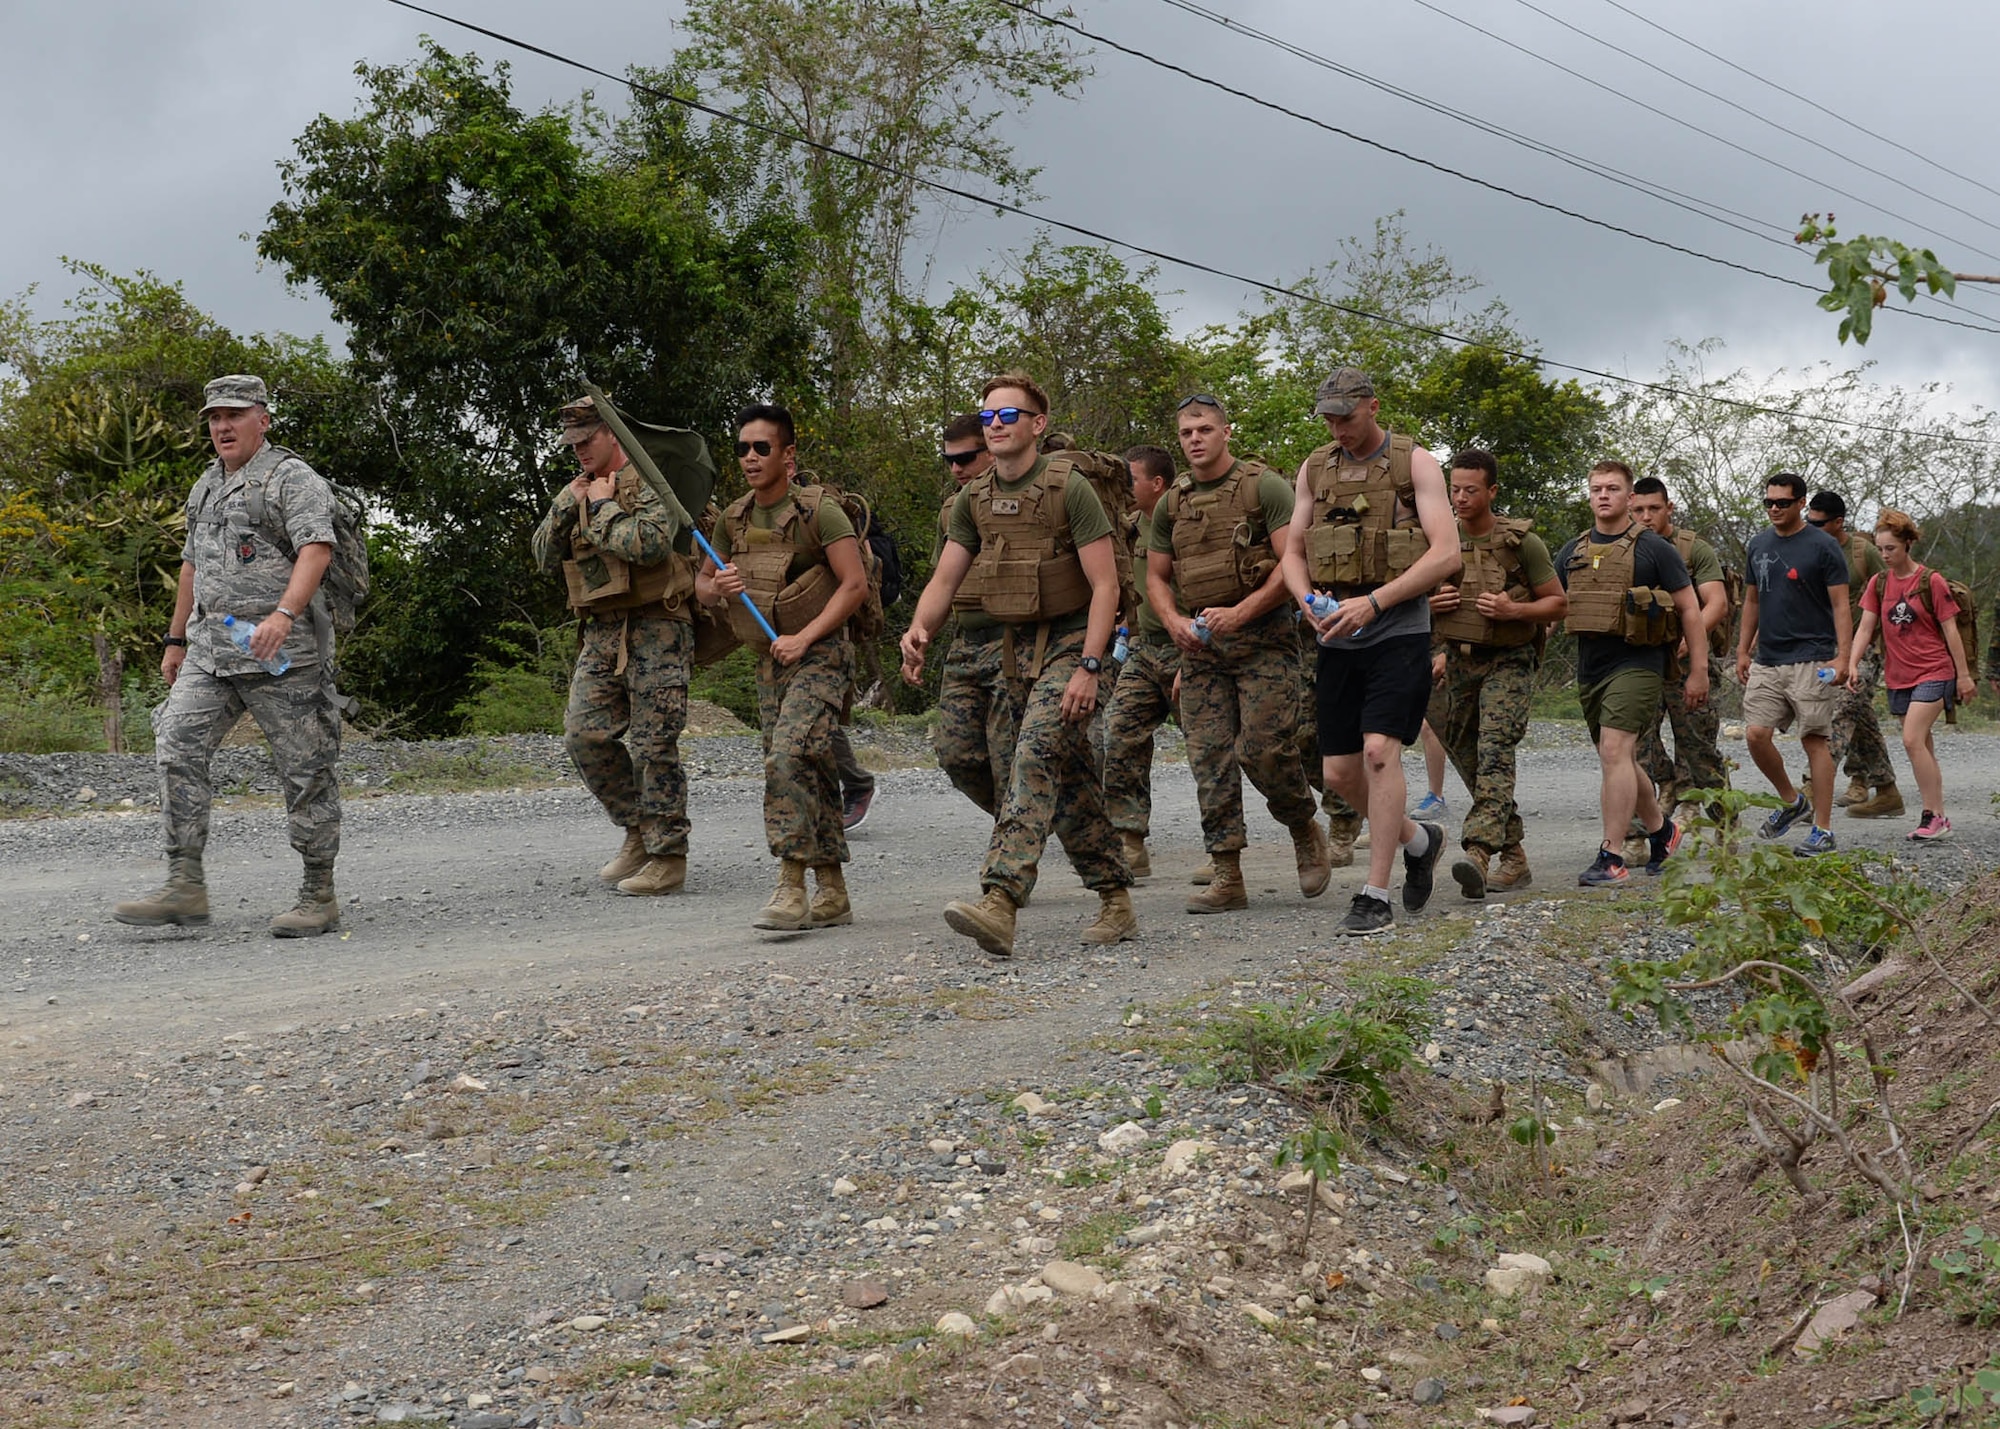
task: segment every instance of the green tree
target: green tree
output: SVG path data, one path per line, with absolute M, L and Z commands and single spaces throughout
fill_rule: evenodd
M 405 66 L 357 66 L 366 101 L 353 119 L 314 119 L 281 169 L 286 198 L 273 208 L 258 247 L 295 284 L 316 287 L 348 330 L 354 375 L 372 390 L 395 470 L 373 490 L 409 533 L 372 604 L 382 608 L 347 660 L 360 692 L 407 712 L 417 730 L 450 728 L 476 662 L 508 621 L 546 628 L 560 619 L 559 590 L 530 564 L 527 538 L 568 468 L 554 439 L 553 412 L 587 375 L 640 415 L 718 433 L 753 394 L 805 387 L 812 336 L 800 298 L 804 229 L 780 204 L 756 196 L 754 150 L 712 139 L 656 98 L 613 127 L 588 105 L 527 115 L 512 103 L 508 70 L 429 44 Z

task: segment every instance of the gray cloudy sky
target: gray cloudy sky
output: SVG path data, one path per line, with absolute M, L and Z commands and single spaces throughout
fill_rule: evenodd
M 1021 156 L 1042 166 L 1041 210 L 1240 272 L 1282 279 L 1329 258 L 1338 239 L 1401 207 L 1415 239 L 1437 245 L 1506 301 L 1549 358 L 1651 376 L 1669 338 L 1724 337 L 1730 361 L 1756 370 L 1858 360 L 1806 293 L 1663 251 L 1396 160 L 1115 53 L 1101 52 L 1081 100 L 1043 103 L 1013 128 Z M 69 0 L 0 0 L 9 42 L 0 54 L 0 190 L 16 196 L 0 238 L 0 293 L 38 286 L 36 309 L 53 316 L 74 285 L 58 264 L 61 254 L 184 280 L 192 297 L 237 329 L 325 330 L 325 307 L 259 266 L 249 239 L 280 192 L 275 166 L 314 114 L 351 114 L 359 97 L 353 64 L 407 60 L 421 32 L 494 59 L 502 47 L 376 0 Z M 1786 229 L 1805 211 L 1833 209 L 1845 227 L 1929 241 L 1955 267 L 2000 272 L 2000 196 L 1920 163 L 1647 28 L 1608 0 L 1533 0 L 1540 9 L 1783 123 L 1836 152 L 1790 137 L 1607 50 L 1513 0 L 1210 0 L 1229 16 L 1480 117 Z M 1986 112 L 1995 12 L 1976 0 L 1916 0 L 1897 8 L 1897 36 L 1884 35 L 1879 5 L 1624 0 L 1620 3 L 1995 190 Z M 1076 0 L 1081 20 L 1109 36 L 1386 142 L 1599 217 L 1775 272 L 1813 278 L 1804 252 L 1732 231 L 1459 125 L 1153 0 Z M 443 0 L 435 6 L 614 69 L 665 56 L 680 5 L 625 0 Z M 2000 406 L 2000 336 L 1885 315 L 1866 353 L 1886 381 L 1950 381 L 1960 402 Z M 948 225 L 931 250 L 939 289 L 1033 237 L 1025 221 L 978 212 Z M 1258 300 L 1237 285 L 1165 266 L 1182 328 L 1227 318 Z M 527 107 L 574 98 L 585 78 L 533 55 L 512 54 L 518 99 Z M 1608 94 L 1452 22 L 1447 10 L 1611 86 Z M 1622 101 L 1622 93 L 1812 177 L 1799 178 Z M 1958 307 L 2000 329 L 2000 292 L 1983 291 Z M 1884 170 L 1932 196 L 1916 195 L 1862 167 Z

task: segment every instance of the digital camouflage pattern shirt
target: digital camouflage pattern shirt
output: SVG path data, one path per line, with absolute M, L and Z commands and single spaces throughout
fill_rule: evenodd
M 187 629 L 189 663 L 211 674 L 228 677 L 263 674 L 257 662 L 233 644 L 222 618 L 232 614 L 239 623 L 260 622 L 274 612 L 291 580 L 296 552 L 311 543 L 334 543 L 334 503 L 330 485 L 296 454 L 268 442 L 235 473 L 226 473 L 219 460 L 212 463 L 191 491 L 186 507 L 187 531 L 181 558 L 195 568 L 195 607 Z M 301 610 L 281 652 L 295 668 L 319 663 L 318 627 L 313 614 Z M 253 482 L 263 489 L 263 523 L 253 529 L 248 495 Z

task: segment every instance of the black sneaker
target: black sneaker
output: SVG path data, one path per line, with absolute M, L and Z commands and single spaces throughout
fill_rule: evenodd
M 874 788 L 870 788 L 850 795 L 843 802 L 843 832 L 850 832 L 858 828 L 867 818 L 872 802 Z
M 1341 921 L 1340 930 L 1344 936 L 1364 936 L 1388 932 L 1393 924 L 1393 916 L 1388 902 L 1366 893 L 1358 893 L 1353 897 L 1349 914 Z
M 1406 911 L 1413 913 L 1420 911 L 1427 903 L 1433 890 L 1434 872 L 1445 845 L 1444 827 L 1431 823 L 1420 823 L 1419 827 L 1429 835 L 1429 845 L 1425 854 L 1416 857 L 1404 852 L 1405 880 L 1402 889 L 1402 904 Z

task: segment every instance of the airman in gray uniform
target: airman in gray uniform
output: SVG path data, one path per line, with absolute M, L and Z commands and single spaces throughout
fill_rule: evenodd
M 217 457 L 191 490 L 177 595 L 160 669 L 170 691 L 154 717 L 169 876 L 159 892 L 115 906 L 115 919 L 135 926 L 202 925 L 210 919 L 203 866 L 212 798 L 210 763 L 214 752 L 247 707 L 265 735 L 281 779 L 292 845 L 304 859 L 303 884 L 295 908 L 272 919 L 271 932 L 278 937 L 315 936 L 339 925 L 333 878 L 341 818 L 337 773 L 341 728 L 332 688 L 331 625 L 319 587 L 334 553 L 334 498 L 329 484 L 298 456 L 265 440 L 270 421 L 266 384 L 256 376 L 231 374 L 206 384 L 203 413 Z M 254 626 L 247 653 L 231 637 L 245 626 Z

